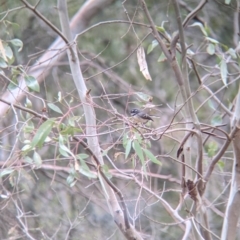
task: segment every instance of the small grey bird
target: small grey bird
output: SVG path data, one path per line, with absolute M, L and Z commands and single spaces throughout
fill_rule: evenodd
M 131 115 L 134 119 L 137 122 L 144 123 L 144 124 L 148 122 L 149 120 L 152 121 L 154 120 L 147 114 L 145 112 L 135 108 L 130 111 Z

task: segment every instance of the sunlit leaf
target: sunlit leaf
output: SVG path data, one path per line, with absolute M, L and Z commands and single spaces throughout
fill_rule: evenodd
M 25 76 L 24 78 L 27 86 L 32 90 L 38 92 L 40 91 L 40 89 L 38 81 L 32 76 Z
M 231 0 L 225 0 L 225 4 L 230 4 L 231 2 Z
M 15 46 L 19 47 L 18 52 L 20 52 L 22 50 L 23 46 L 23 42 L 19 39 L 13 39 L 9 41 Z
M 63 113 L 59 107 L 52 103 L 49 103 L 47 104 L 49 108 L 56 112 L 57 112 L 61 114 L 63 114 Z
M 55 119 L 53 118 L 54 119 L 49 119 L 42 124 L 37 131 L 31 143 L 31 147 L 34 148 L 35 146 L 42 147 L 43 144 L 46 138 L 49 134 L 54 124 Z
M 154 163 L 159 165 L 163 165 L 162 164 L 151 152 L 147 149 L 143 149 L 144 152 L 149 159 Z

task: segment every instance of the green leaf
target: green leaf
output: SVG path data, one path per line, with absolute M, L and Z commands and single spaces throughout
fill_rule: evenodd
M 18 88 L 18 82 L 17 77 L 18 76 L 14 75 L 11 77 L 11 81 L 8 86 L 8 90 L 11 91 L 16 90 L 14 89 Z
M 125 159 L 127 159 L 131 149 L 132 143 L 132 141 L 133 140 L 129 139 L 126 146 L 125 153 Z
M 27 144 L 28 145 L 24 145 L 21 150 L 23 152 L 28 152 L 32 150 L 33 149 L 31 145 Z
M 36 166 L 39 167 L 42 165 L 42 160 L 40 155 L 35 151 L 34 152 L 33 157 L 33 161 Z
M 210 142 L 207 146 L 207 152 L 209 157 L 213 157 L 216 153 L 218 149 L 218 144 L 215 142 L 214 141 Z
M 153 40 L 151 44 L 149 45 L 147 50 L 147 54 L 151 53 L 153 50 L 158 44 L 157 40 Z
M 82 159 L 83 160 L 89 158 L 89 155 L 87 154 L 82 153 L 77 155 L 76 156 L 77 159 Z
M 222 172 L 224 171 L 225 163 L 225 162 L 221 160 L 220 159 L 217 163 L 218 166 Z
M 209 107 L 216 111 L 216 107 L 214 106 L 214 102 L 210 99 L 209 98 L 208 103 Z
M 8 59 L 12 59 L 13 57 L 13 53 L 11 48 L 7 45 L 4 46 L 5 52 L 5 53 Z
M 39 92 L 40 90 L 39 84 L 37 80 L 32 76 L 26 76 L 24 77 L 27 87 L 36 92 Z
M 205 38 L 205 39 L 214 44 L 219 44 L 219 41 L 216 40 L 212 38 L 208 37 Z
M 0 59 L 0 68 L 7 68 L 8 66 L 8 65 L 1 56 Z
M 18 29 L 20 25 L 16 23 L 8 21 L 9 20 L 4 20 L 3 23 L 7 25 L 10 25 L 15 28 Z
M 31 143 L 32 150 L 35 146 L 42 147 L 43 144 L 46 138 L 49 134 L 54 124 L 55 120 L 55 118 L 51 118 L 53 119 L 49 119 L 42 124 L 37 131 Z
M 191 25 L 188 26 L 191 27 L 195 27 L 195 26 L 199 27 L 204 35 L 207 36 L 208 35 L 207 32 L 204 27 L 200 22 L 196 22 Z
M 144 165 L 144 157 L 142 149 L 138 141 L 136 140 L 134 140 L 133 143 L 133 147 L 134 149 L 141 161 L 142 165 Z
M 228 75 L 227 65 L 226 61 L 223 59 L 222 58 L 220 65 L 221 77 L 223 82 L 226 87 L 227 84 L 227 73 Z
M 0 170 L 0 178 L 2 178 L 2 177 L 10 174 L 16 170 L 12 169 L 5 168 L 5 169 Z
M 32 121 L 27 121 L 26 124 L 28 125 L 25 125 L 24 130 L 23 128 L 24 133 L 32 133 L 34 130 L 34 125 Z
M 81 154 L 76 155 L 76 158 L 80 160 L 80 163 L 81 165 L 79 169 L 79 172 L 84 175 L 91 179 L 93 178 L 96 179 L 97 177 L 97 175 L 91 172 L 91 171 L 88 166 L 84 160 L 84 159 L 89 158 L 89 155 L 81 153 Z
M 71 151 L 68 147 L 64 145 L 64 139 L 62 135 L 59 135 L 59 150 L 62 155 L 66 157 L 70 156 L 70 155 L 74 157 L 75 159 L 75 157 Z
M 209 43 L 207 47 L 207 50 L 208 54 L 213 55 L 215 52 L 215 45 L 211 43 Z
M 143 149 L 144 152 L 147 157 L 154 163 L 159 165 L 163 165 L 162 164 L 149 150 L 145 149 Z
M 228 4 L 228 6 L 231 2 L 231 0 L 225 0 L 225 4 Z
M 123 141 L 123 146 L 125 149 L 128 142 L 129 137 L 128 136 L 127 134 L 124 134 L 122 141 Z
M 59 151 L 61 155 L 65 157 L 69 157 L 68 151 L 67 153 L 63 148 L 59 148 Z
M 15 46 L 19 47 L 18 52 L 20 52 L 22 50 L 23 46 L 23 42 L 21 40 L 17 39 L 13 39 L 9 41 Z
M 226 52 L 228 53 L 229 53 L 229 55 L 233 58 L 231 59 L 236 59 L 237 58 L 236 51 L 232 48 L 228 48 L 230 49 Z
M 81 132 L 81 129 L 70 126 L 64 126 L 65 127 L 61 128 L 62 130 L 60 131 L 61 135 L 70 135 L 72 136 L 76 133 Z M 60 125 L 62 126 L 64 125 Z
M 77 179 L 76 181 L 74 176 L 70 174 L 67 178 L 66 180 L 67 184 L 71 187 L 73 187 L 77 181 Z
M 79 172 L 90 179 L 96 179 L 97 177 L 97 175 L 93 173 L 89 170 L 87 170 L 82 167 L 80 167 L 79 170 Z
M 165 31 L 164 27 L 155 26 L 158 32 L 163 33 L 165 33 Z
M 52 103 L 49 103 L 47 104 L 49 108 L 56 112 L 57 112 L 61 114 L 63 114 L 63 113 L 59 107 Z
M 105 195 L 106 200 L 107 199 L 109 199 L 108 191 L 107 190 L 105 186 L 105 182 L 102 177 L 100 173 L 98 176 L 98 177 L 101 185 Z
M 72 117 L 68 119 L 68 122 L 71 127 L 75 127 L 75 117 Z
M 149 102 L 149 99 L 153 98 L 151 96 L 146 94 L 142 92 L 136 92 L 135 94 L 142 100 L 146 102 Z
M 33 159 L 28 156 L 25 156 L 23 160 L 25 162 L 31 164 L 33 163 Z
M 30 108 L 32 108 L 32 103 L 27 97 L 26 100 L 25 107 Z
M 112 175 L 109 171 L 109 167 L 105 164 L 103 165 L 102 166 L 102 170 L 105 175 L 108 179 L 111 179 L 112 177 Z
M 166 61 L 166 58 L 163 52 L 162 52 L 160 56 L 157 61 L 158 62 L 162 62 Z

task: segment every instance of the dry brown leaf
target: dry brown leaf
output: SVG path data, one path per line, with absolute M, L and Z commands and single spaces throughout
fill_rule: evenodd
M 140 46 L 137 51 L 137 56 L 138 62 L 140 69 L 140 70 L 146 79 L 147 80 L 153 81 L 152 80 L 152 79 L 148 70 L 148 68 L 146 60 L 144 48 L 141 46 Z

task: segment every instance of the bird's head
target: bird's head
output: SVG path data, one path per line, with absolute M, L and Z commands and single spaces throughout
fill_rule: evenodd
M 130 111 L 132 117 L 133 116 L 134 116 L 140 112 L 140 110 L 135 108 Z

